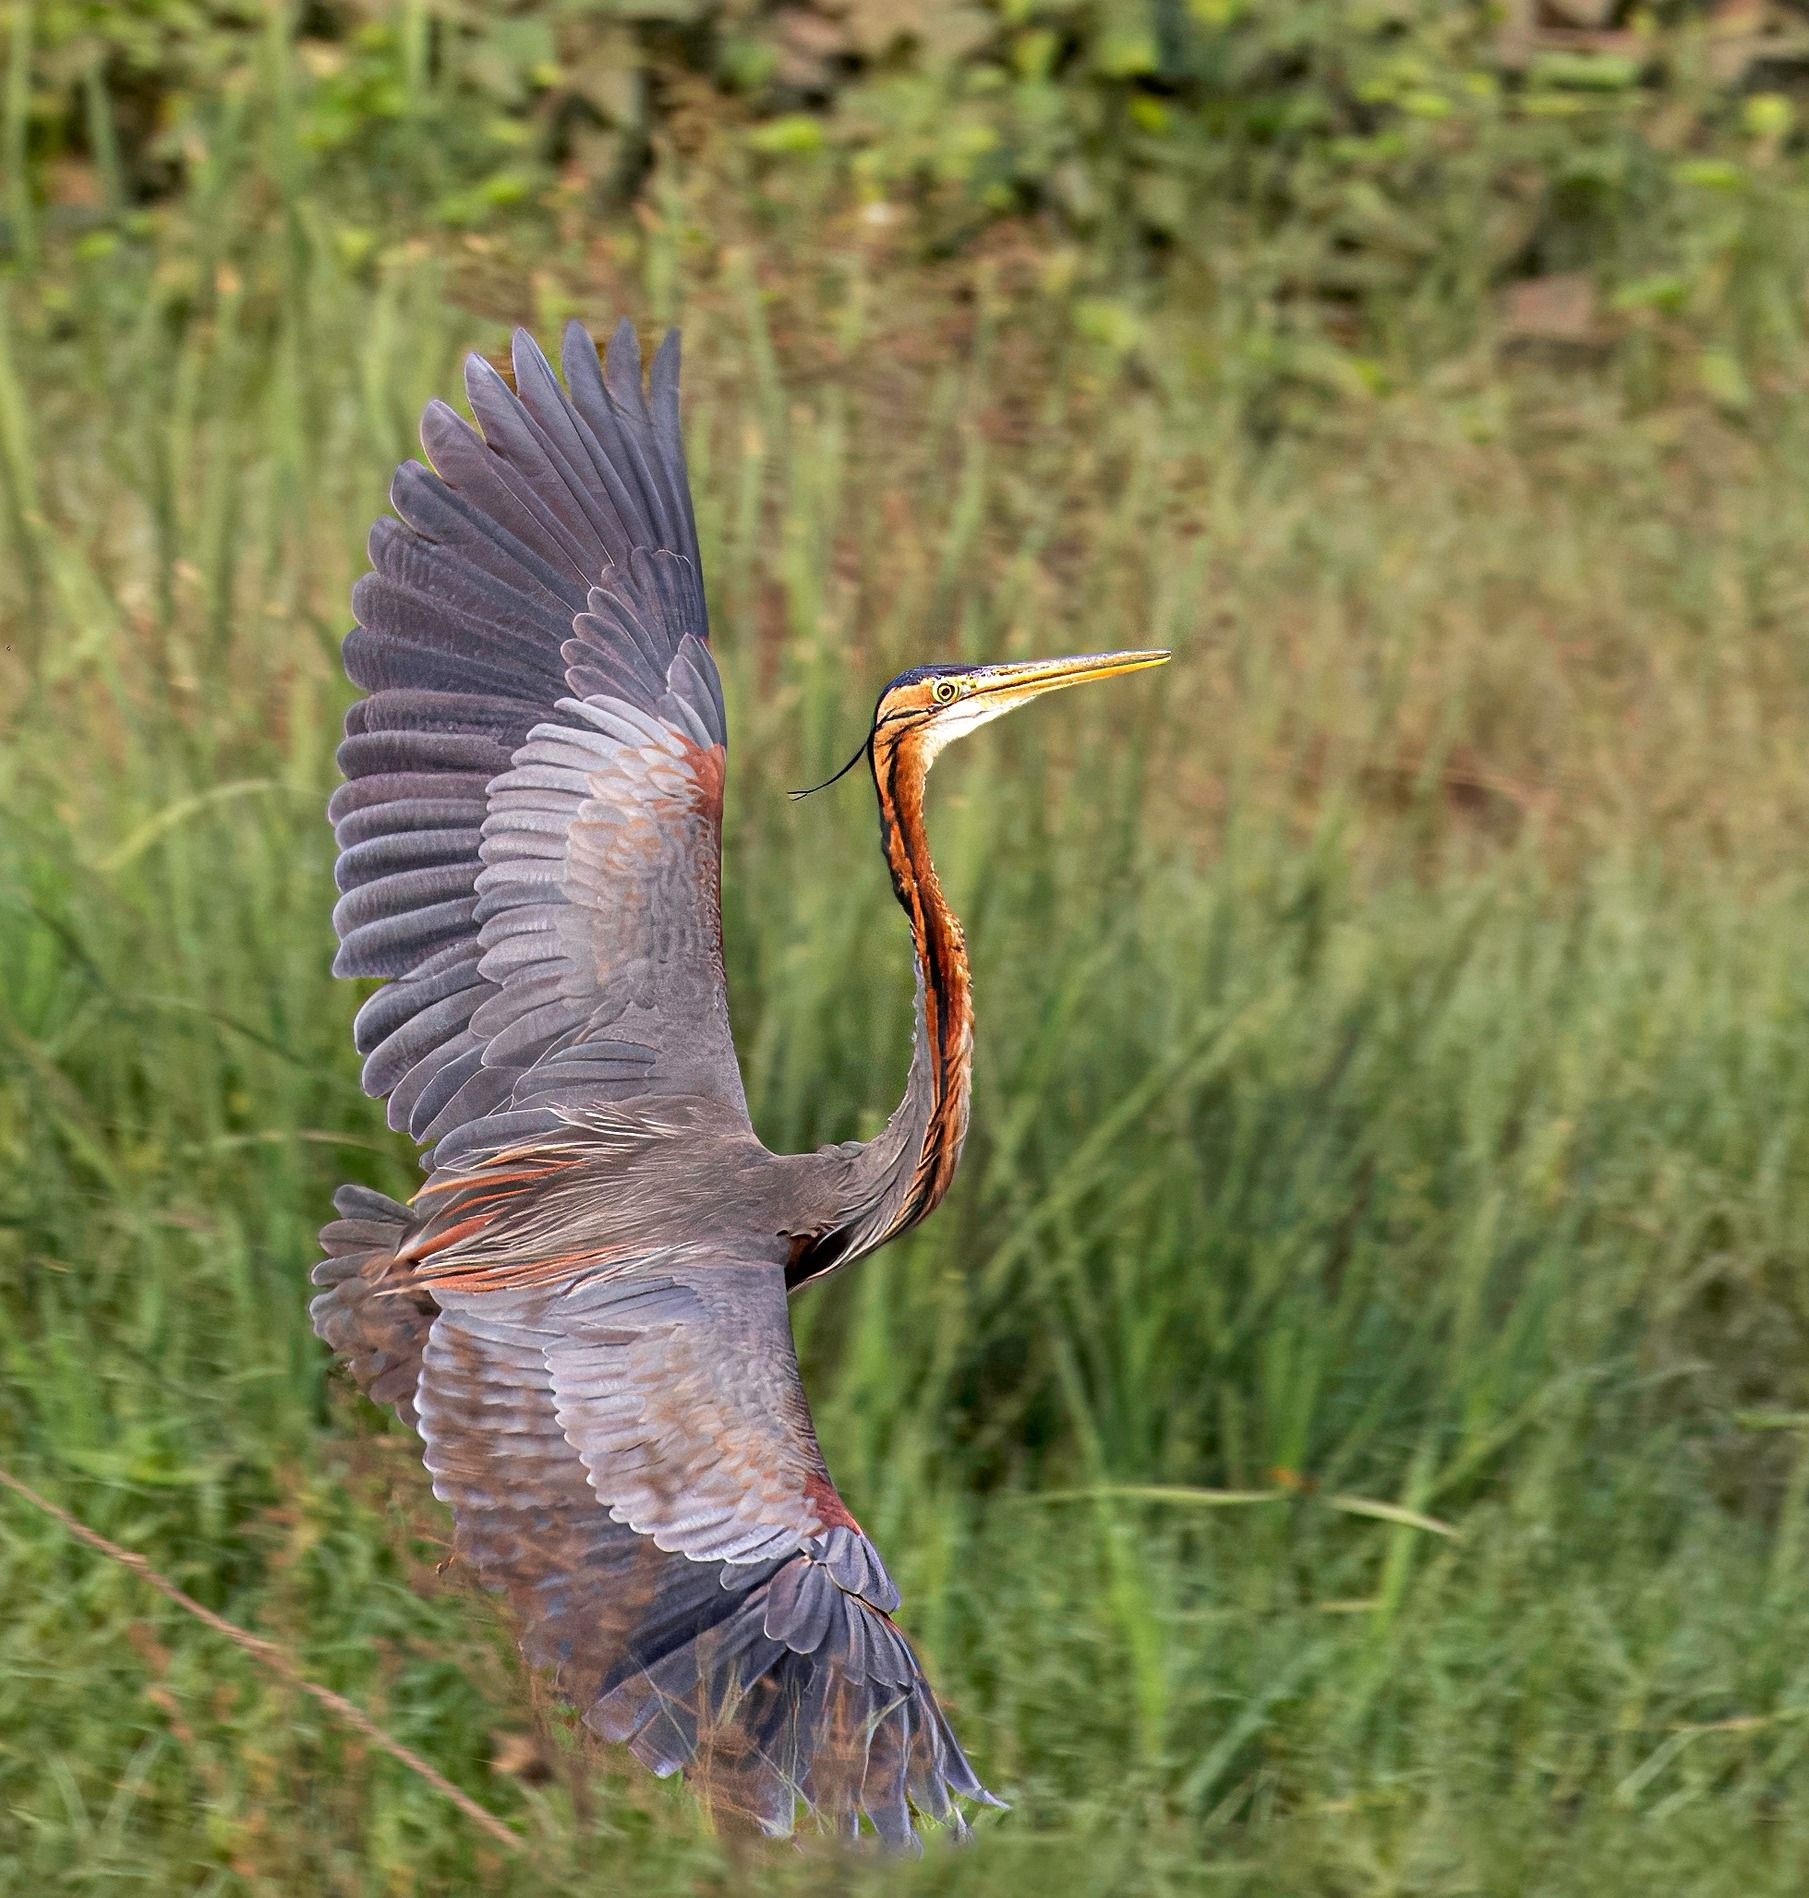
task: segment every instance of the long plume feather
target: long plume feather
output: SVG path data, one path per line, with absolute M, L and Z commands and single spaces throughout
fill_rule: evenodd
M 871 742 L 871 733 L 861 743 L 849 760 L 836 772 L 818 784 L 804 789 L 794 789 L 787 794 L 790 799 L 796 801 L 827 788 L 849 772 L 868 752 Z

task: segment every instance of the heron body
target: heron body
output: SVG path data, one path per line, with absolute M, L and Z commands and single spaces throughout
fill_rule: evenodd
M 932 1211 L 952 1180 L 968 1121 L 973 1014 L 966 945 L 931 864 L 924 824 L 924 779 L 948 740 L 1053 688 L 1161 662 L 1162 653 L 911 671 L 882 693 L 867 742 L 886 861 L 916 946 L 918 1026 L 904 1099 L 877 1138 L 800 1155 L 770 1154 L 753 1133 L 730 1033 L 720 934 L 720 836 L 727 739 L 679 429 L 677 337 L 657 352 L 647 386 L 632 329 L 619 328 L 603 360 L 576 324 L 563 347 L 564 388 L 528 336 L 515 337 L 513 386 L 479 357 L 466 370 L 475 430 L 435 403 L 422 420 L 428 462 L 398 469 L 344 649 L 356 685 L 331 813 L 339 842 L 338 973 L 383 980 L 356 1017 L 366 1090 L 388 1098 L 391 1124 L 428 1145 L 426 1182 L 409 1205 L 347 1186 L 325 1231 L 313 1321 L 364 1390 L 418 1432 L 437 1495 L 453 1508 L 456 1551 L 514 1610 L 524 1652 L 597 1731 L 663 1774 L 684 1769 L 721 1813 L 785 1833 L 802 1802 L 831 1828 L 912 1844 L 918 1815 L 961 1825 L 959 1800 L 989 1801 L 896 1624 L 897 1590 L 825 1468 L 797 1368 L 785 1302 L 791 1290 L 876 1248 Z

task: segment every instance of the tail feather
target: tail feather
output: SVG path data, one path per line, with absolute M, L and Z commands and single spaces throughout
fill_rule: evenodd
M 416 1427 L 415 1396 L 426 1339 L 438 1306 L 425 1291 L 388 1291 L 385 1287 L 412 1216 L 404 1205 L 369 1188 L 348 1184 L 335 1193 L 334 1205 L 341 1217 L 324 1228 L 320 1237 L 326 1256 L 313 1271 L 313 1282 L 323 1289 L 309 1307 L 315 1331 L 345 1363 L 362 1390 L 376 1402 L 389 1405 L 410 1428 Z

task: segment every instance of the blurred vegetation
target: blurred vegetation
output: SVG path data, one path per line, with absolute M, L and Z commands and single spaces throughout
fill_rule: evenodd
M 1412 374 L 1469 346 L 1504 286 L 1557 281 L 1555 293 L 1523 298 L 1508 327 L 1573 348 L 1629 343 L 1632 373 L 1679 369 L 1736 406 L 1800 367 L 1805 207 L 1797 150 L 1809 55 L 1809 18 L 1763 0 L 1631 8 L 1608 0 L 1287 0 L 930 0 L 906 9 L 884 0 L 558 0 L 491 6 L 468 0 L 130 0 L 9 0 L 8 237 L 23 258 L 61 231 L 104 251 L 257 165 L 291 202 L 305 193 L 333 206 L 333 240 L 356 258 L 395 228 L 525 232 L 661 204 L 707 178 L 703 201 L 779 224 L 833 202 L 857 205 L 920 256 L 946 256 L 1011 220 L 1035 220 L 1050 281 L 1086 331 L 1129 349 L 1163 290 L 1183 296 L 1192 346 L 1162 350 L 1162 360 L 1207 374 L 1233 340 L 1238 369 L 1261 380 L 1350 387 Z
M 1809 1851 L 1809 971 L 1809 552 L 1803 153 L 1791 8 L 1486 9 L 1426 4 L 926 7 L 909 39 L 877 8 L 41 5 L 5 9 L 5 252 L 0 280 L 0 1458 L 359 1703 L 525 1833 L 530 1859 L 506 1863 L 423 1786 L 53 1528 L 0 1501 L 0 1892 L 790 1892 L 1794 1895 Z M 345 687 L 336 655 L 366 529 L 423 404 L 509 324 L 683 318 L 693 479 L 734 733 L 725 898 L 733 1008 L 758 1128 L 778 1148 L 871 1132 L 903 1080 L 911 972 L 861 792 L 783 800 L 844 755 L 884 676 L 921 658 L 1172 643 L 1169 672 L 990 731 L 940 768 L 931 825 L 979 972 L 978 1104 L 968 1163 L 937 1219 L 795 1310 L 829 1460 L 882 1543 L 978 1764 L 1017 1804 L 971 1851 L 898 1868 L 725 1852 L 682 1799 L 619 1771 L 521 1676 L 491 1606 L 438 1567 L 446 1531 L 410 1445 L 331 1376 L 304 1313 L 314 1231 L 347 1176 L 406 1191 L 413 1162 L 357 1089 L 349 986 L 330 981 L 328 788 Z

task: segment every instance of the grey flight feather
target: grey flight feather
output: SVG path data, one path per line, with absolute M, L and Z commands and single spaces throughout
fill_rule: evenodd
M 514 391 L 482 358 L 471 359 L 466 382 L 481 434 L 437 404 L 422 425 L 431 468 L 409 463 L 392 486 L 398 518 L 372 532 L 373 573 L 354 592 L 359 624 L 345 642 L 348 672 L 370 694 L 351 709 L 340 757 L 347 781 L 329 807 L 340 838 L 339 973 L 387 978 L 358 1018 L 367 1089 L 389 1097 L 392 1123 L 456 1159 L 552 1127 L 571 1090 L 593 1088 L 596 1044 L 629 1044 L 649 1058 L 614 1078 L 615 1097 L 650 1090 L 704 1094 L 744 1110 L 722 978 L 718 881 L 725 718 L 708 630 L 678 419 L 676 338 L 661 346 L 647 399 L 632 330 L 619 327 L 604 363 L 576 324 L 565 345 L 566 390 L 525 332 L 513 344 Z

